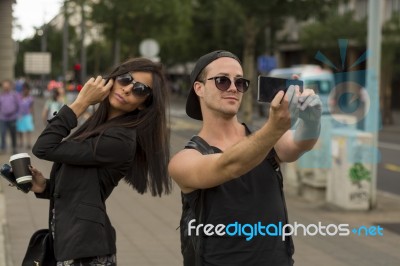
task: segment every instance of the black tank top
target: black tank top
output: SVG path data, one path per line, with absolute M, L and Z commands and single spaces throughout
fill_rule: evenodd
M 204 224 L 211 224 L 215 226 L 219 224 L 227 225 L 236 223 L 241 225 L 248 224 L 254 225 L 260 223 L 264 226 L 269 224 L 282 225 L 286 223 L 287 219 L 285 211 L 285 205 L 281 191 L 279 178 L 268 158 L 275 155 L 274 149 L 265 159 L 262 163 L 244 175 L 240 177 L 213 188 L 206 189 L 204 194 L 205 210 Z M 287 243 L 283 241 L 280 236 L 262 236 L 258 235 L 247 241 L 248 236 L 218 236 L 214 234 L 214 236 L 203 236 L 203 263 L 208 266 L 212 265 L 219 266 L 246 266 L 271 265 L 276 266 L 293 264 L 292 258 L 288 251 Z M 198 194 L 198 190 L 185 195 L 190 202 L 191 194 Z M 212 147 L 216 153 L 222 152 L 218 148 Z M 286 241 L 291 241 L 291 239 L 286 239 Z

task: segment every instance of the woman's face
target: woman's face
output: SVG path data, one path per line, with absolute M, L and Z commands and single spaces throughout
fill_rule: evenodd
M 130 75 L 133 79 L 129 84 L 125 84 L 128 79 L 124 79 L 125 82 L 120 82 L 118 76 L 114 81 L 113 87 L 110 92 L 109 96 L 109 100 L 111 108 L 108 119 L 128 113 L 137 109 L 141 110 L 145 108 L 144 101 L 149 97 L 151 97 L 152 90 L 150 88 L 150 94 L 144 95 L 139 95 L 133 92 L 134 83 L 139 82 L 151 88 L 152 88 L 152 74 L 148 72 L 131 72 L 120 76 Z

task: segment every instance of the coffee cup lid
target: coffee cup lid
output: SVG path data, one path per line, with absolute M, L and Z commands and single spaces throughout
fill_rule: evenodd
M 27 153 L 18 153 L 20 154 L 15 154 L 11 156 L 9 161 L 11 162 L 12 161 L 17 159 L 26 158 L 30 158 L 29 154 Z

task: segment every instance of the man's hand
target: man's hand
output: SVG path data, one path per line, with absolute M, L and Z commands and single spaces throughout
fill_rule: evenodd
M 307 124 L 311 124 L 320 123 L 320 119 L 322 114 L 322 103 L 318 95 L 316 95 L 314 91 L 310 89 L 305 89 L 298 99 L 300 112 L 299 113 L 299 117 Z
M 271 103 L 270 112 L 270 116 L 268 120 L 272 123 L 274 128 L 283 130 L 283 133 L 292 127 L 296 122 L 298 118 L 299 114 L 299 110 L 298 99 L 300 94 L 298 86 L 290 85 L 285 94 L 282 90 L 276 95 Z
M 300 141 L 317 140 L 319 135 L 321 126 L 320 123 L 322 112 L 322 104 L 320 99 L 318 95 L 316 95 L 314 91 L 310 89 L 306 89 L 299 98 L 299 118 L 300 118 L 298 126 L 297 126 L 294 138 L 297 142 Z

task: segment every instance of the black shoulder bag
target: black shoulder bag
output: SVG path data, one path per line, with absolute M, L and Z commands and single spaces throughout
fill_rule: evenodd
M 53 246 L 52 237 L 51 233 L 49 229 L 40 229 L 33 234 L 29 242 L 28 248 L 22 263 L 22 266 L 47 266 L 56 265 L 56 260 L 54 254 Z
M 199 189 L 186 195 L 181 192 L 182 202 L 182 214 L 180 223 L 181 250 L 183 257 L 183 266 L 199 266 L 203 265 L 201 256 L 202 254 L 202 235 L 197 236 L 195 235 L 188 236 L 188 223 L 195 218 L 196 222 L 194 225 L 204 223 L 204 194 L 205 190 Z M 190 141 L 186 144 L 185 148 L 194 149 L 205 155 L 214 153 L 214 151 L 210 145 L 198 136 L 193 136 Z M 188 200 L 189 194 L 195 198 L 192 200 Z
M 58 263 L 55 257 L 54 249 L 53 238 L 51 230 L 47 229 L 39 229 L 31 236 L 26 253 L 21 266 L 54 266 Z M 60 180 L 59 178 L 55 188 L 56 192 L 54 194 L 58 193 L 58 185 Z M 54 165 L 52 171 L 56 171 L 55 170 Z M 60 167 L 59 163 L 57 167 Z

